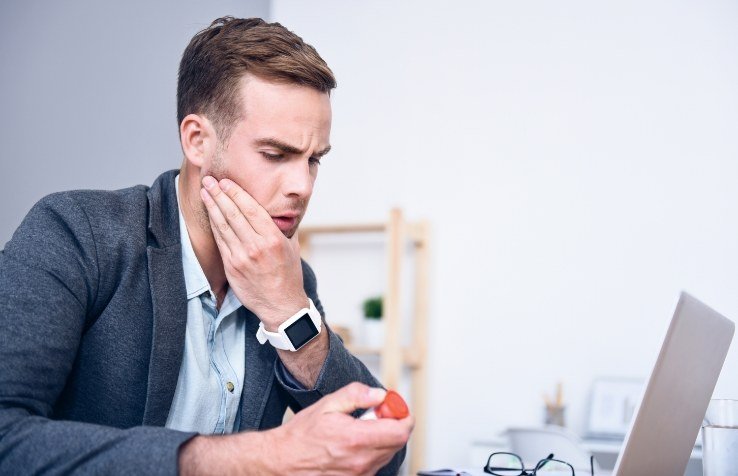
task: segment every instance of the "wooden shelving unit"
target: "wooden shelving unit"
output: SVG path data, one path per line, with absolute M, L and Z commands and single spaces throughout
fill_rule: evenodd
M 426 371 L 428 298 L 429 252 L 429 224 L 424 221 L 413 223 L 405 221 L 399 209 L 391 209 L 387 222 L 382 223 L 301 227 L 299 236 L 303 258 L 308 259 L 311 249 L 311 238 L 319 234 L 340 234 L 377 233 L 386 235 L 387 275 L 384 302 L 385 341 L 381 348 L 372 348 L 349 346 L 349 350 L 357 356 L 368 355 L 380 356 L 381 382 L 388 388 L 399 388 L 404 368 L 410 371 L 411 398 L 409 402 L 416 421 L 408 456 L 409 474 L 416 474 L 424 464 L 426 408 L 425 400 L 427 380 Z M 409 243 L 413 244 L 415 272 L 413 295 L 414 307 L 411 324 L 412 334 L 409 346 L 403 346 L 400 339 L 402 317 L 401 312 L 401 277 L 405 247 Z

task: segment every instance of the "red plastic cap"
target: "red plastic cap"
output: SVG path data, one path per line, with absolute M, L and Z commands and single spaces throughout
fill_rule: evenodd
M 403 419 L 409 415 L 409 410 L 407 405 L 401 396 L 396 392 L 389 389 L 383 402 L 376 409 L 377 418 L 386 418 Z

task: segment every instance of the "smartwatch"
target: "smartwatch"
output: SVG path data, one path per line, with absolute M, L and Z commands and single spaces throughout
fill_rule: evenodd
M 258 341 L 261 345 L 268 341 L 274 347 L 282 350 L 297 351 L 320 334 L 321 328 L 321 315 L 317 310 L 312 300 L 308 298 L 309 307 L 301 309 L 295 314 L 281 324 L 278 328 L 277 332 L 270 332 L 265 329 L 263 323 L 260 323 L 256 335 Z

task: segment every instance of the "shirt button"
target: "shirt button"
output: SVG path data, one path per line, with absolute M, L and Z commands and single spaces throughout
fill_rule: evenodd
M 232 382 L 228 381 L 226 384 L 226 386 L 227 390 L 231 393 L 233 393 L 234 389 L 234 385 Z

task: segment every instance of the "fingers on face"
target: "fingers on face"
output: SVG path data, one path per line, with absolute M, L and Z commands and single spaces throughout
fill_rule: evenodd
M 228 179 L 222 179 L 219 183 L 221 190 L 228 196 L 248 222 L 252 228 L 257 233 L 261 235 L 267 234 L 274 226 L 270 215 L 254 198 L 234 182 Z
M 233 246 L 238 242 L 238 238 L 232 228 L 222 211 L 208 190 L 201 189 L 201 196 L 208 212 L 212 230 L 213 230 L 216 240 L 220 240 L 221 243 L 230 249 Z
M 241 240 L 253 239 L 255 234 L 254 229 L 239 208 L 229 196 L 214 182 L 203 180 L 205 188 L 200 191 L 209 213 L 219 230 L 222 230 L 222 235 L 227 241 L 232 237 L 228 230 L 232 230 L 234 238 Z M 206 198 L 206 193 L 210 197 L 209 204 Z

